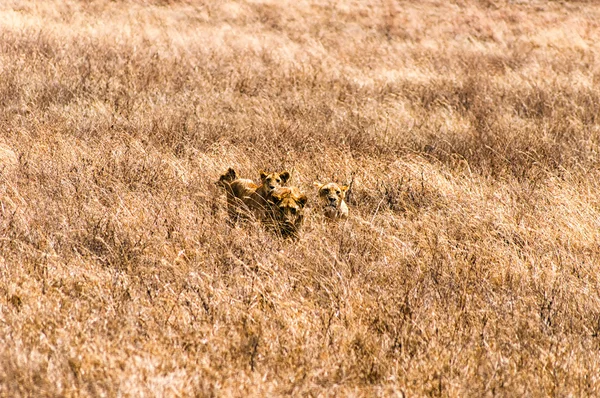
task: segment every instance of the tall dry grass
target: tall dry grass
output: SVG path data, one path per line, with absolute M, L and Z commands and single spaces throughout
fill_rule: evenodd
M 0 396 L 254 396 L 277 395 L 341 396 L 594 396 L 600 394 L 600 304 L 598 270 L 600 259 L 600 7 L 593 2 L 492 1 L 263 1 L 194 2 L 12 1 L 0 4 Z M 309 195 L 306 223 L 299 241 L 281 240 L 257 223 L 228 224 L 224 196 L 213 184 L 229 166 L 245 177 L 258 178 L 258 169 L 293 171 L 292 181 Z M 348 223 L 330 223 L 318 212 L 313 180 L 353 182 Z

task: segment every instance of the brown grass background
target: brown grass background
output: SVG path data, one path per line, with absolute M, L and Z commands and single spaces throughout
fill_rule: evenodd
M 227 1 L 9 1 L 0 4 L 0 396 L 442 396 L 596 396 L 600 394 L 600 160 L 600 6 L 595 2 L 514 1 L 245 0 Z M 298 242 L 283 241 L 256 223 L 228 225 L 224 197 L 213 184 L 229 166 L 245 177 L 258 179 L 258 169 L 292 171 L 292 181 L 309 196 L 306 224 Z M 316 208 L 315 180 L 353 183 L 348 222 L 327 223 Z

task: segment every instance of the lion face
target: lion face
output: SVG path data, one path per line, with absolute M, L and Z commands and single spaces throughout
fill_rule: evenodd
M 303 220 L 303 210 L 308 198 L 295 187 L 282 187 L 276 189 L 272 192 L 271 207 L 273 221 L 283 236 L 296 236 Z
M 283 186 L 288 180 L 290 176 L 289 172 L 285 171 L 278 173 L 277 172 L 271 173 L 267 173 L 261 170 L 260 176 L 264 192 L 267 195 L 269 195 L 276 189 Z
M 339 211 L 347 213 L 347 209 L 344 201 L 346 193 L 348 189 L 347 185 L 340 186 L 333 182 L 325 184 L 321 184 L 316 181 L 314 185 L 318 188 L 318 195 L 324 207 L 325 215 L 330 218 L 334 218 L 340 216 L 345 216 Z

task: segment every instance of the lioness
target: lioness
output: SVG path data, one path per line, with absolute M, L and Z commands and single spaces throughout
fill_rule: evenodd
M 271 197 L 273 190 L 279 187 L 289 179 L 290 174 L 286 171 L 279 173 L 268 173 L 260 171 L 261 185 L 256 185 L 253 180 L 238 178 L 235 170 L 229 168 L 227 172 L 221 176 L 217 184 L 225 189 L 227 196 L 228 212 L 230 216 L 235 217 L 239 215 L 240 207 L 244 207 L 245 212 L 241 215 L 248 215 L 249 212 L 253 212 L 257 218 L 263 219 L 268 206 L 268 201 Z
M 221 176 L 220 177 L 216 184 L 224 189 L 226 193 L 228 214 L 232 218 L 236 218 L 239 216 L 247 216 L 249 212 L 248 199 L 255 191 L 258 186 L 248 179 L 238 179 L 237 174 L 234 169 L 229 168 L 226 173 Z
M 264 209 L 267 204 L 267 202 L 271 197 L 272 192 L 277 188 L 281 187 L 289 180 L 290 174 L 287 170 L 280 173 L 267 173 L 261 170 L 260 172 L 261 184 L 256 190 L 256 192 L 260 197 L 259 201 L 260 206 Z
M 331 219 L 339 219 L 348 217 L 348 207 L 345 202 L 345 195 L 349 187 L 346 185 L 340 186 L 333 182 L 322 184 L 318 182 L 314 183 L 318 190 L 318 195 L 322 203 L 325 216 Z
M 269 214 L 274 225 L 279 232 L 285 237 L 297 237 L 298 233 L 303 221 L 303 210 L 308 198 L 296 187 L 281 187 L 274 190 L 271 194 L 270 205 L 271 203 Z

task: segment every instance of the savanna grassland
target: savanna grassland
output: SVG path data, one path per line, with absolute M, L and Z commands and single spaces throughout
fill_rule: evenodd
M 600 4 L 593 2 L 499 1 L 261 0 L 213 1 L 12 1 L 0 3 L 0 396 L 326 396 L 599 396 L 600 388 Z M 283 240 L 257 222 L 228 222 L 224 194 L 214 183 L 230 166 L 246 178 L 258 178 L 259 169 L 292 172 L 291 183 L 308 195 L 305 223 L 299 240 Z M 351 183 L 348 222 L 329 222 L 320 213 L 313 181 Z

